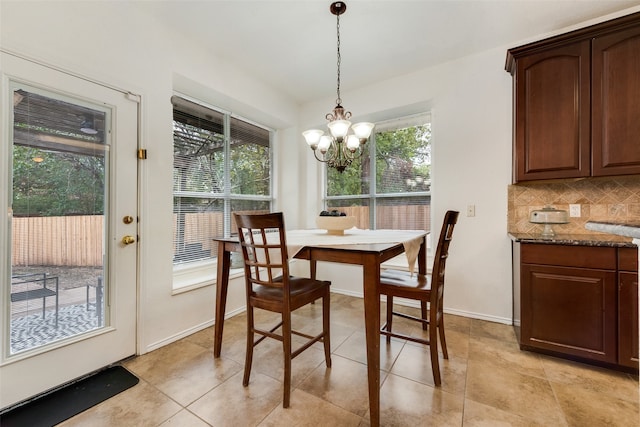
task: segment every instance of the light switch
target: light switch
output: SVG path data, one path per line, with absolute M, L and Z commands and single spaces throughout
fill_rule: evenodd
M 475 215 L 475 205 L 468 205 L 467 208 L 467 217 L 474 217 Z

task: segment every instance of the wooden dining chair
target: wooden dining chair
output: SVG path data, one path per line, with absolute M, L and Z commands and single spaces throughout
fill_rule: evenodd
M 247 331 L 246 354 L 243 385 L 247 386 L 249 382 L 253 356 L 253 348 L 267 337 L 283 342 L 284 358 L 284 386 L 283 407 L 287 408 L 290 404 L 291 372 L 291 360 L 313 344 L 320 341 L 324 343 L 325 361 L 327 367 L 331 367 L 330 348 L 330 282 L 301 277 L 290 276 L 283 213 L 245 214 L 234 213 L 244 260 L 247 306 Z M 322 298 L 322 332 L 314 337 L 292 329 L 291 312 L 313 302 Z M 282 314 L 279 323 L 269 330 L 257 328 L 255 324 L 254 312 L 256 308 Z M 296 350 L 292 350 L 292 333 L 308 340 Z M 254 334 L 261 335 L 254 342 Z M 275 332 L 280 328 L 280 333 Z
M 460 212 L 454 211 L 446 211 L 436 250 L 431 274 L 414 274 L 404 271 L 389 269 L 381 271 L 380 286 L 380 293 L 386 296 L 386 322 L 381 328 L 381 334 L 386 335 L 388 343 L 391 337 L 396 337 L 430 346 L 430 352 L 434 382 L 437 387 L 441 384 L 438 356 L 437 342 L 439 334 L 444 358 L 448 359 L 444 327 L 443 300 L 445 277 L 445 269 L 449 246 L 452 239 L 453 230 Z M 392 332 L 393 315 L 420 322 L 424 331 L 429 330 L 429 339 L 423 339 L 399 333 Z M 420 301 L 421 307 L 421 318 L 393 310 L 393 297 L 403 298 Z M 427 317 L 427 303 L 429 303 L 429 314 Z

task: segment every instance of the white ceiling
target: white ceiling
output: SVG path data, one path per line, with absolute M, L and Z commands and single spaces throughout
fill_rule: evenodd
M 342 62 L 341 69 L 341 88 L 344 92 L 395 76 L 405 74 L 456 58 L 552 32 L 601 16 L 639 5 L 638 1 L 609 0 L 346 0 L 347 12 L 340 17 Z M 189 0 L 155 1 L 138 2 L 146 12 L 202 44 L 214 55 L 233 63 L 302 104 L 314 98 L 336 97 L 336 17 L 329 12 L 330 0 L 249 1 Z

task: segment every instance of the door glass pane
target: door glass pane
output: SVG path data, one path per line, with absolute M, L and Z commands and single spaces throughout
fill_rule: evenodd
M 109 111 L 84 102 L 23 85 L 13 84 L 13 123 L 12 190 L 10 202 L 12 209 L 10 253 L 11 265 L 9 287 L 11 307 L 10 336 L 10 355 L 29 350 L 105 326 L 106 268 L 104 264 L 106 217 L 109 147 L 107 143 L 106 125 L 109 121 Z

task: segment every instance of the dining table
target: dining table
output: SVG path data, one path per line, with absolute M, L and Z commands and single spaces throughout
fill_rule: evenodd
M 382 264 L 401 254 L 406 253 L 409 269 L 413 272 L 417 263 L 417 274 L 426 274 L 426 238 L 428 232 L 420 230 L 363 230 L 354 228 L 345 231 L 343 235 L 333 235 L 324 230 L 315 229 L 286 231 L 286 240 L 289 257 L 309 261 L 311 278 L 316 278 L 318 261 L 356 265 L 361 265 L 363 270 L 363 293 L 368 381 L 370 426 L 380 426 L 380 273 Z M 218 358 L 221 354 L 225 311 L 231 262 L 231 253 L 242 251 L 238 238 L 232 236 L 213 239 L 218 244 L 217 280 L 214 333 L 214 357 Z

